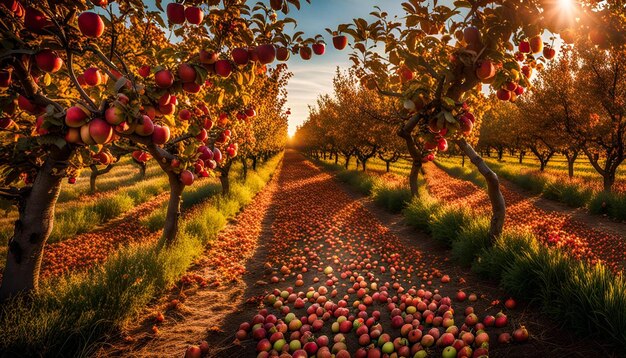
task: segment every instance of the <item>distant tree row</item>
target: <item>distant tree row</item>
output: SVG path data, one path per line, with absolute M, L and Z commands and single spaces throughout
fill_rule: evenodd
M 503 102 L 496 104 L 486 113 L 480 135 L 479 147 L 486 152 L 495 149 L 500 160 L 506 151 L 518 154 L 520 163 L 528 152 L 538 159 L 542 172 L 556 153 L 567 158 L 570 178 L 574 176 L 574 162 L 581 156 L 585 156 L 603 179 L 604 190 L 610 193 L 616 178 L 616 172 L 626 158 L 626 65 L 623 60 L 625 54 L 624 49 L 600 50 L 583 41 L 574 46 L 565 48 L 558 60 L 550 63 L 533 81 L 533 90 L 526 96 L 520 98 L 515 103 Z

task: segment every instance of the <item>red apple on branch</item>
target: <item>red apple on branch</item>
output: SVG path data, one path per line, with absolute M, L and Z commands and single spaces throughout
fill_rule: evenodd
M 173 24 L 183 24 L 185 21 L 185 10 L 183 5 L 181 4 L 175 3 L 171 3 L 167 5 L 166 9 L 166 13 L 169 21 Z
M 158 87 L 163 88 L 167 88 L 171 87 L 174 81 L 174 77 L 170 71 L 168 70 L 159 70 L 159 71 L 155 73 L 155 82 Z
M 325 52 L 325 44 L 321 42 L 319 42 L 314 44 L 313 43 L 312 48 L 313 52 L 317 55 L 323 55 Z
M 57 72 L 61 68 L 63 64 L 63 60 L 57 55 L 57 53 L 48 49 L 44 49 L 35 55 L 35 60 L 38 68 L 45 72 L 49 72 L 52 73 Z
M 261 64 L 269 64 L 273 62 L 276 58 L 277 52 L 275 46 L 271 44 L 264 44 L 266 45 L 262 45 L 258 46 L 256 52 L 258 57 Z
M 204 17 L 204 13 L 201 8 L 194 6 L 190 6 L 185 9 L 184 12 L 185 17 L 188 22 L 195 25 L 198 25 L 202 23 Z
M 96 86 L 102 83 L 103 79 L 102 74 L 99 69 L 94 67 L 89 67 L 91 68 L 86 69 L 83 74 L 84 78 L 86 84 L 90 86 Z
M 100 118 L 96 118 L 88 123 L 89 129 L 89 134 L 95 143 L 100 144 L 104 144 L 110 141 L 112 137 L 113 133 L 113 127 L 104 120 Z
M 85 124 L 87 119 L 88 115 L 81 107 L 75 106 L 67 109 L 66 114 L 65 122 L 68 127 L 78 128 Z
M 95 13 L 91 12 L 84 12 L 79 15 L 78 20 L 78 25 L 80 30 L 84 35 L 88 37 L 95 38 L 100 37 L 103 33 L 105 29 L 105 25 L 103 21 L 99 15 Z
M 343 35 L 333 36 L 333 43 L 334 47 L 338 50 L 342 50 L 345 49 L 348 43 L 348 37 Z

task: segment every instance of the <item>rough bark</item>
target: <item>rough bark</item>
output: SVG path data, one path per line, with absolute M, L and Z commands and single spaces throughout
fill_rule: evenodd
M 418 177 L 422 162 L 422 157 L 411 134 L 419 122 L 423 118 L 419 115 L 415 115 L 410 119 L 398 130 L 397 135 L 404 139 L 406 143 L 408 151 L 412 159 L 412 167 L 409 179 L 411 190 L 412 197 L 417 197 L 419 188 Z
M 583 150 L 590 162 L 594 168 L 603 178 L 603 190 L 608 193 L 612 192 L 612 188 L 615 181 L 616 173 L 618 167 L 624 160 L 624 156 L 621 152 L 616 156 L 609 155 L 606 160 L 603 169 L 600 165 L 599 160 L 599 155 L 591 153 L 587 148 L 583 148 Z
M 140 162 L 133 160 L 133 161 L 139 168 L 139 178 L 140 180 L 144 180 L 145 179 L 147 164 L 144 162 Z
M 181 213 L 182 194 L 184 190 L 184 185 L 180 180 L 178 175 L 172 172 L 168 172 L 168 178 L 170 186 L 170 193 L 163 232 L 163 238 L 167 246 L 171 246 L 176 241 Z
M 504 223 L 506 212 L 506 206 L 504 198 L 500 190 L 499 180 L 497 175 L 490 169 L 484 161 L 464 139 L 462 139 L 456 142 L 483 176 L 487 183 L 487 190 L 492 208 L 492 216 L 490 225 L 489 236 L 492 243 L 500 236 L 503 230 Z
M 245 180 L 247 177 L 248 168 L 247 163 L 247 158 L 243 158 L 243 156 L 241 160 L 242 162 L 242 171 L 243 179 Z
M 61 187 L 63 176 L 54 173 L 62 173 L 67 166 L 71 154 L 73 150 L 66 145 L 63 149 L 52 152 L 38 172 L 32 187 L 20 200 L 18 204 L 19 212 L 19 217 L 14 226 L 14 233 L 8 244 L 7 258 L 0 290 L 0 301 L 18 294 L 37 290 L 38 286 L 39 273 L 45 244 L 53 228 L 55 206 Z
M 96 165 L 91 165 L 90 167 L 91 171 L 90 178 L 90 194 L 95 194 L 97 190 L 96 184 L 97 178 L 101 175 L 102 175 L 106 174 L 110 172 L 114 165 L 115 164 L 109 164 L 103 169 L 98 169 Z
M 220 171 L 220 175 L 219 177 L 222 188 L 222 195 L 227 196 L 230 192 L 230 184 L 229 175 L 232 164 L 232 160 L 218 171 Z
M 413 197 L 417 197 L 418 195 L 419 188 L 419 184 L 418 180 L 419 174 L 422 168 L 422 164 L 421 160 L 419 161 L 413 161 L 411 171 L 409 177 L 409 181 L 411 193 Z
M 566 151 L 564 154 L 567 160 L 568 164 L 568 175 L 570 179 L 574 177 L 574 165 L 577 158 L 579 154 L 578 150 L 574 152 Z

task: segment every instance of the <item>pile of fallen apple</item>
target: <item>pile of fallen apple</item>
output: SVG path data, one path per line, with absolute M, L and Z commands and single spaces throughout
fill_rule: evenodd
M 524 326 L 496 335 L 488 333 L 492 327 L 502 329 L 510 325 L 507 316 L 502 312 L 481 317 L 471 305 L 465 308 L 463 322 L 455 321 L 455 311 L 452 298 L 439 295 L 439 290 L 413 289 L 403 292 L 401 287 L 387 283 L 380 287 L 373 283 L 368 285 L 364 278 L 355 274 L 349 279 L 354 285 L 347 291 L 356 295 L 352 303 L 348 302 L 349 295 L 335 301 L 336 291 L 330 292 L 329 288 L 337 281 L 331 270 L 326 270 L 329 282 L 306 291 L 295 291 L 291 286 L 283 291 L 275 290 L 264 298 L 268 307 L 273 307 L 277 313 L 273 314 L 266 308 L 261 309 L 250 321 L 241 323 L 234 338 L 244 346 L 247 341 L 256 340 L 257 357 L 346 357 L 368 358 L 377 357 L 423 357 L 440 355 L 445 358 L 462 357 L 487 357 L 494 339 L 500 344 L 528 342 L 529 334 Z M 199 357 L 208 352 L 208 346 L 189 346 L 185 357 Z M 476 295 L 459 291 L 454 299 L 458 302 L 478 300 Z M 511 298 L 505 301 L 505 309 L 515 309 L 516 302 Z M 358 348 L 349 350 L 347 342 L 351 339 L 358 342 Z M 384 309 L 391 322 L 384 322 L 381 318 Z

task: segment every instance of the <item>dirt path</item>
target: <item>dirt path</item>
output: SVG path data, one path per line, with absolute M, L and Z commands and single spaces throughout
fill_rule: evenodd
M 520 230 L 531 230 L 541 242 L 549 246 L 556 247 L 579 259 L 586 259 L 593 263 L 600 261 L 604 262 L 609 268 L 616 272 L 624 270 L 626 266 L 626 225 L 615 223 L 609 225 L 601 220 L 593 220 L 593 216 L 586 216 L 581 213 L 571 209 L 561 207 L 555 203 L 545 199 L 531 197 L 519 190 L 513 190 L 510 185 L 502 185 L 502 192 L 507 204 L 507 214 L 505 227 Z M 485 191 L 470 182 L 452 177 L 434 165 L 428 165 L 426 175 L 429 192 L 439 199 L 446 203 L 475 209 L 482 212 L 487 212 L 490 208 L 489 200 Z
M 417 301 L 429 302 L 439 319 L 449 308 L 458 329 L 462 328 L 467 307 L 473 307 L 479 319 L 505 311 L 509 322 L 502 328 L 486 327 L 490 340 L 490 357 L 561 356 L 588 357 L 604 350 L 594 342 L 579 340 L 561 331 L 543 317 L 520 304 L 515 310 L 507 310 L 500 301 L 506 298 L 494 285 L 480 280 L 450 261 L 448 252 L 426 236 L 407 227 L 398 215 L 388 214 L 354 193 L 296 153 L 287 152 L 281 172 L 243 213 L 221 234 L 217 242 L 194 267 L 184 281 L 197 280 L 201 284 L 185 290 L 178 288 L 147 311 L 148 318 L 128 331 L 127 344 L 117 344 L 102 352 L 101 356 L 138 356 L 181 357 L 188 345 L 207 339 L 213 357 L 256 357 L 258 340 L 249 334 L 235 340 L 235 333 L 243 322 L 264 321 L 268 330 L 280 330 L 287 341 L 299 335 L 305 343 L 311 330 L 316 338 L 325 335 L 332 340 L 342 337 L 331 332 L 331 325 L 339 315 L 354 320 L 371 318 L 370 329 L 388 333 L 392 339 L 400 336 L 400 329 L 391 327 L 393 309 L 413 310 L 407 306 L 417 306 L 418 311 L 405 320 L 424 334 L 440 335 L 445 331 L 426 322 L 431 319 Z M 526 325 L 532 336 L 527 344 L 497 344 L 499 333 L 513 331 L 520 324 Z M 355 330 L 344 334 L 346 349 L 354 355 L 360 347 Z M 476 302 L 457 302 L 456 295 L 459 290 L 476 294 Z M 151 332 L 156 311 L 166 312 L 164 322 L 157 325 L 158 335 Z M 295 313 L 304 329 L 296 322 L 286 325 L 288 311 Z M 442 348 L 431 347 L 430 352 L 440 357 Z M 172 298 L 182 301 L 175 308 Z

